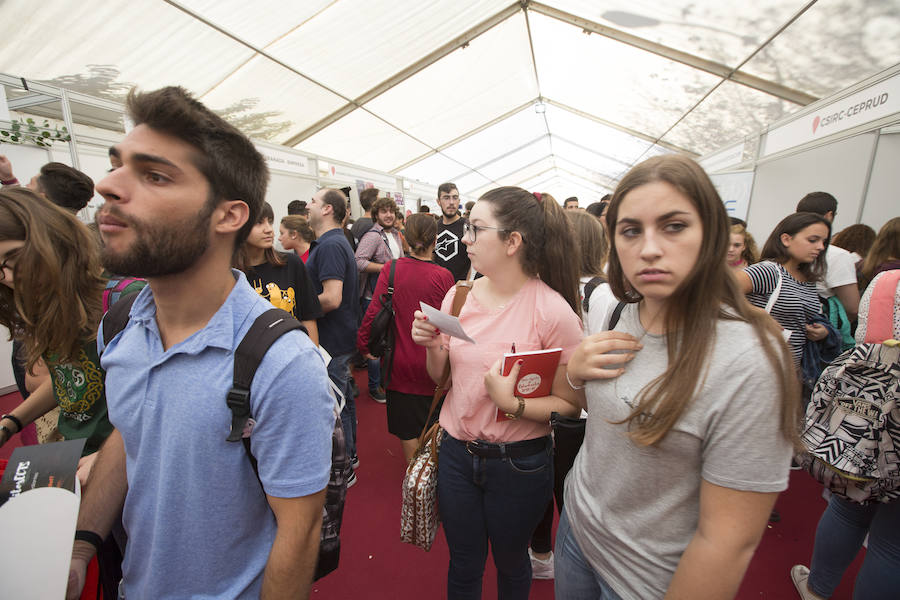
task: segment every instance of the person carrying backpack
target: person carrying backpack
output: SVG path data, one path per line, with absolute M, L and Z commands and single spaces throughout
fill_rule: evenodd
M 269 175 L 264 160 L 248 138 L 178 87 L 128 95 L 126 110 L 135 127 L 110 151 L 111 171 L 95 188 L 106 199 L 97 216 L 104 243 L 103 263 L 109 270 L 147 277 L 148 285 L 134 299 L 126 326 L 108 341 L 100 327 L 98 347 L 106 374 L 108 414 L 115 429 L 101 449 L 81 502 L 66 597 L 77 598 L 83 585 L 87 562 L 120 508 L 128 538 L 119 595 L 126 598 L 194 598 L 245 599 L 274 596 L 307 599 L 319 555 L 324 499 L 330 477 L 335 414 L 325 366 L 315 346 L 302 331 L 290 330 L 274 341 L 253 374 L 249 393 L 234 393 L 236 355 L 256 319 L 272 308 L 230 264 L 236 248 L 247 238 L 261 210 Z M 250 404 L 242 419 L 231 412 L 232 404 Z M 250 437 L 254 466 L 241 440 Z
M 879 273 L 867 288 L 860 303 L 859 324 L 856 333 L 857 348 L 840 356 L 823 375 L 816 387 L 807 417 L 807 430 L 830 404 L 851 396 L 854 401 L 855 414 L 836 408 L 833 415 L 823 415 L 830 429 L 839 415 L 848 426 L 835 435 L 845 440 L 864 432 L 880 439 L 877 448 L 863 440 L 863 450 L 873 454 L 871 461 L 861 460 L 863 467 L 877 465 L 885 479 L 848 484 L 844 491 L 833 484 L 829 486 L 833 493 L 817 527 L 811 565 L 795 565 L 791 570 L 791 576 L 800 597 L 805 600 L 829 598 L 840 583 L 844 573 L 868 536 L 867 552 L 854 586 L 854 598 L 873 600 L 896 598 L 900 587 L 900 466 L 894 441 L 900 439 L 900 408 L 896 403 L 900 390 L 900 355 L 895 348 L 885 351 L 881 349 L 889 346 L 886 340 L 900 340 L 900 269 Z M 866 390 L 885 394 L 874 400 L 884 402 L 878 409 L 872 404 L 867 414 L 877 416 L 869 427 L 859 427 L 859 403 L 866 405 Z M 876 368 L 866 374 L 877 374 L 877 381 L 863 379 L 858 369 L 849 370 L 859 358 Z M 829 379 L 843 378 L 845 387 L 836 387 L 842 393 L 832 394 Z M 888 369 L 880 369 L 875 357 L 888 359 L 880 364 Z M 821 394 L 823 403 L 816 407 Z M 842 382 L 833 380 L 834 385 L 840 386 Z M 816 449 L 826 447 L 821 442 Z

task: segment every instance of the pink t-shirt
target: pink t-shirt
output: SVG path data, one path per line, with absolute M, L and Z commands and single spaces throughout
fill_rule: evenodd
M 524 419 L 496 422 L 497 408 L 486 391 L 483 379 L 485 372 L 515 344 L 517 352 L 563 347 L 560 365 L 566 364 L 582 337 L 582 326 L 580 320 L 562 296 L 539 279 L 535 278 L 526 283 L 515 297 L 501 309 L 489 310 L 479 303 L 476 291 L 470 292 L 460 314 L 460 321 L 467 334 L 476 341 L 474 345 L 459 339 L 444 336 L 444 346 L 449 345 L 452 385 L 444 402 L 440 417 L 440 425 L 457 440 L 467 441 L 478 439 L 493 442 L 510 442 L 535 438 L 550 434 L 549 424 Z M 443 312 L 450 313 L 456 288 L 452 287 L 445 297 L 441 308 Z

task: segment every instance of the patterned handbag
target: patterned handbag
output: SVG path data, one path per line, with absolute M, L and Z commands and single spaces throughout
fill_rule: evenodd
M 436 388 L 424 429 L 418 439 L 418 448 L 406 471 L 402 484 L 401 541 L 429 551 L 435 538 L 439 522 L 437 488 L 438 463 L 439 449 L 443 434 L 443 430 L 437 422 L 429 427 L 435 410 L 443 394 L 450 375 L 450 364 L 448 359 L 440 383 Z M 451 315 L 458 316 L 471 288 L 471 281 L 459 281 L 457 285 Z
M 808 451 L 798 457 L 801 466 L 834 493 L 858 503 L 887 502 L 900 498 L 900 347 L 891 337 L 890 316 L 870 314 L 878 306 L 892 306 L 900 274 L 898 270 L 889 277 L 882 277 L 873 291 L 866 340 L 838 357 L 824 370 L 815 387 L 807 412 L 801 438 Z

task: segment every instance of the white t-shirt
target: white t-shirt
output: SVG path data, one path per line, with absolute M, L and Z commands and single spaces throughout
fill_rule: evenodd
M 824 298 L 828 298 L 834 295 L 833 289 L 842 286 L 857 283 L 856 270 L 856 261 L 853 254 L 842 248 L 830 244 L 826 250 L 826 261 L 827 269 L 825 279 L 817 283 L 817 293 Z

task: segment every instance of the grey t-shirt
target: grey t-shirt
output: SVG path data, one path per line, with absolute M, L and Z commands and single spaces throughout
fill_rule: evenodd
M 666 337 L 648 334 L 641 339 L 643 346 L 618 379 L 590 381 L 587 385 L 588 418 L 585 441 L 565 482 L 565 509 L 580 547 L 589 563 L 624 600 L 662 598 L 698 523 L 701 480 L 741 491 L 776 492 L 786 489 L 792 452 L 790 444 L 780 433 L 780 407 L 777 399 L 777 380 L 751 326 L 741 321 L 719 321 L 707 376 L 699 393 L 674 427 L 657 447 L 636 446 L 626 435 L 626 425 L 610 423 L 627 418 L 638 392 L 666 369 L 667 362 Z M 644 332 L 637 316 L 637 304 L 627 304 L 615 329 L 640 337 Z M 591 334 L 603 330 L 614 302 L 593 316 Z

